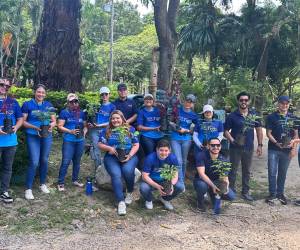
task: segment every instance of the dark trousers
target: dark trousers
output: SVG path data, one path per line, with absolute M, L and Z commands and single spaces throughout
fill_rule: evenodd
M 0 151 L 2 162 L 2 166 L 1 185 L 1 192 L 7 192 L 8 190 L 11 177 L 12 173 L 12 167 L 14 158 L 16 151 L 16 146 L 10 146 L 8 147 L 0 147 Z
M 242 194 L 246 194 L 248 193 L 250 188 L 249 183 L 250 179 L 251 169 L 252 160 L 253 150 L 248 150 L 237 148 L 231 148 L 230 151 L 230 162 L 232 163 L 231 170 L 229 176 L 229 184 L 231 189 L 235 191 L 235 186 L 237 171 L 240 163 L 241 161 L 242 171 Z

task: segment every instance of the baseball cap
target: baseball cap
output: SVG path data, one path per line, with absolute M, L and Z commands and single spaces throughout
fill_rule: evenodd
M 74 100 L 78 100 L 78 96 L 74 93 L 70 93 L 69 95 L 68 93 L 67 100 L 69 102 Z
M 144 95 L 144 99 L 149 98 L 154 99 L 152 94 L 149 93 Z
M 105 87 L 101 87 L 99 91 L 100 93 L 100 95 L 104 93 L 105 93 L 109 94 L 110 92 L 109 88 L 104 86 Z
M 185 100 L 188 101 L 190 101 L 194 103 L 196 102 L 196 98 L 193 94 L 189 94 L 187 95 Z
M 210 111 L 208 112 L 213 112 L 213 106 L 212 106 L 208 104 L 207 104 L 203 106 L 203 113 L 207 112 Z
M 118 83 L 117 90 L 119 90 L 123 89 L 127 90 L 127 85 L 124 83 L 120 83 L 119 85 Z
M 281 96 L 278 98 L 278 102 L 281 102 L 279 103 L 284 102 L 290 102 L 290 100 L 289 96 Z

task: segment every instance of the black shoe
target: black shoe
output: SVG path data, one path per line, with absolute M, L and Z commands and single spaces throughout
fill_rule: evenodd
M 202 212 L 206 212 L 207 209 L 205 204 L 204 200 L 202 201 L 198 201 L 197 204 L 197 209 L 201 211 Z
M 265 200 L 265 202 L 271 205 L 275 205 L 275 203 L 277 199 L 275 195 L 269 195 Z
M 281 202 L 282 205 L 287 205 L 288 203 L 288 199 L 283 195 L 285 194 L 279 194 L 281 195 L 277 195 L 277 199 Z
M 250 201 L 254 201 L 254 198 L 248 193 L 244 193 L 246 194 L 242 194 L 242 198 L 245 200 Z
M 5 203 L 12 203 L 13 202 L 13 198 L 9 196 L 8 192 L 4 192 L 0 194 L 0 200 L 4 202 Z
M 295 205 L 300 206 L 300 200 L 296 200 L 294 203 Z

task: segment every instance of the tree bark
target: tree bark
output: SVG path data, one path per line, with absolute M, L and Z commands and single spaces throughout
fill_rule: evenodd
M 158 88 L 168 91 L 170 87 L 172 80 L 176 56 L 176 48 L 178 40 L 178 35 L 176 31 L 176 19 L 178 11 L 180 0 L 156 0 L 152 1 L 154 6 L 154 17 L 156 30 L 158 38 L 160 55 L 159 59 L 158 76 Z
M 80 9 L 81 7 L 80 0 L 44 0 L 44 7 L 40 29 L 35 46 L 35 71 L 34 80 L 35 84 L 43 83 L 49 88 L 55 90 L 82 91 L 81 76 L 81 71 L 79 58 L 80 40 L 79 32 L 80 14 Z

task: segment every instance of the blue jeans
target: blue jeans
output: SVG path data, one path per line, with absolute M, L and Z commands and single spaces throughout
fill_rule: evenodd
M 112 185 L 117 202 L 124 201 L 124 200 L 122 177 L 124 178 L 126 184 L 127 192 L 131 193 L 132 192 L 133 192 L 134 187 L 135 171 L 136 165 L 137 167 L 138 159 L 136 155 L 135 155 L 128 161 L 124 163 L 119 162 L 118 158 L 114 155 L 111 155 L 107 153 L 104 157 L 104 165 L 108 173 L 111 177 Z
M 146 201 L 152 201 L 153 198 L 152 193 L 155 188 L 150 185 L 147 183 L 143 181 L 142 181 L 140 185 L 140 192 L 143 197 Z M 161 197 L 165 200 L 169 201 L 176 197 L 179 194 L 184 190 L 184 185 L 183 183 L 178 181 L 173 187 L 174 189 L 173 193 L 171 195 L 163 196 Z M 159 181 L 158 184 L 160 184 Z
M 141 135 L 140 138 L 140 143 L 146 156 L 155 151 L 156 149 L 156 148 L 158 141 L 162 138 L 152 138 Z
M 67 173 L 68 167 L 71 161 L 72 161 L 73 165 L 72 180 L 72 182 L 79 180 L 78 179 L 80 168 L 80 163 L 84 150 L 84 146 L 85 142 L 83 139 L 82 141 L 76 142 L 68 141 L 64 141 L 62 147 L 62 160 L 59 172 L 58 183 L 59 184 L 64 184 L 64 180 Z
M 208 192 L 209 192 L 211 199 L 214 205 L 215 195 L 212 190 L 208 185 L 208 184 L 201 179 L 199 178 L 195 178 L 193 182 L 194 188 L 197 194 L 197 201 L 199 202 L 203 202 L 204 198 L 204 195 Z M 230 200 L 231 201 L 235 199 L 236 197 L 236 195 L 231 188 L 229 188 L 229 192 L 227 194 L 223 195 L 222 194 L 222 199 Z
M 94 128 L 89 130 L 89 135 L 91 139 L 93 146 L 93 150 L 91 158 L 94 160 L 96 168 L 97 167 L 100 165 L 101 165 L 101 152 L 98 146 L 99 139 L 99 135 L 100 131 L 101 130 L 97 129 Z
M 2 162 L 2 170 L 0 171 L 1 175 L 1 188 L 0 192 L 4 192 L 8 191 L 9 186 L 12 173 L 12 167 L 17 147 L 15 146 L 10 146 L 6 147 L 0 147 L 0 151 Z
M 270 150 L 269 148 L 268 153 L 268 171 L 269 191 L 270 195 L 274 196 L 284 194 L 284 188 L 286 177 L 287 171 L 290 163 L 289 152 L 278 151 L 276 150 Z
M 189 140 L 171 140 L 171 145 L 173 153 L 175 154 L 179 164 L 179 171 L 178 169 L 179 177 L 179 181 L 183 182 L 184 183 L 185 174 L 187 162 L 188 153 L 191 145 L 191 141 Z
M 39 137 L 38 135 L 27 134 L 26 138 L 27 146 L 29 157 L 29 165 L 27 170 L 26 181 L 26 185 L 27 189 L 32 189 L 32 187 L 37 168 L 39 167 L 39 170 L 40 184 L 45 184 L 46 182 L 47 175 L 48 169 L 48 160 L 52 144 L 52 135 L 51 135 L 46 138 Z

